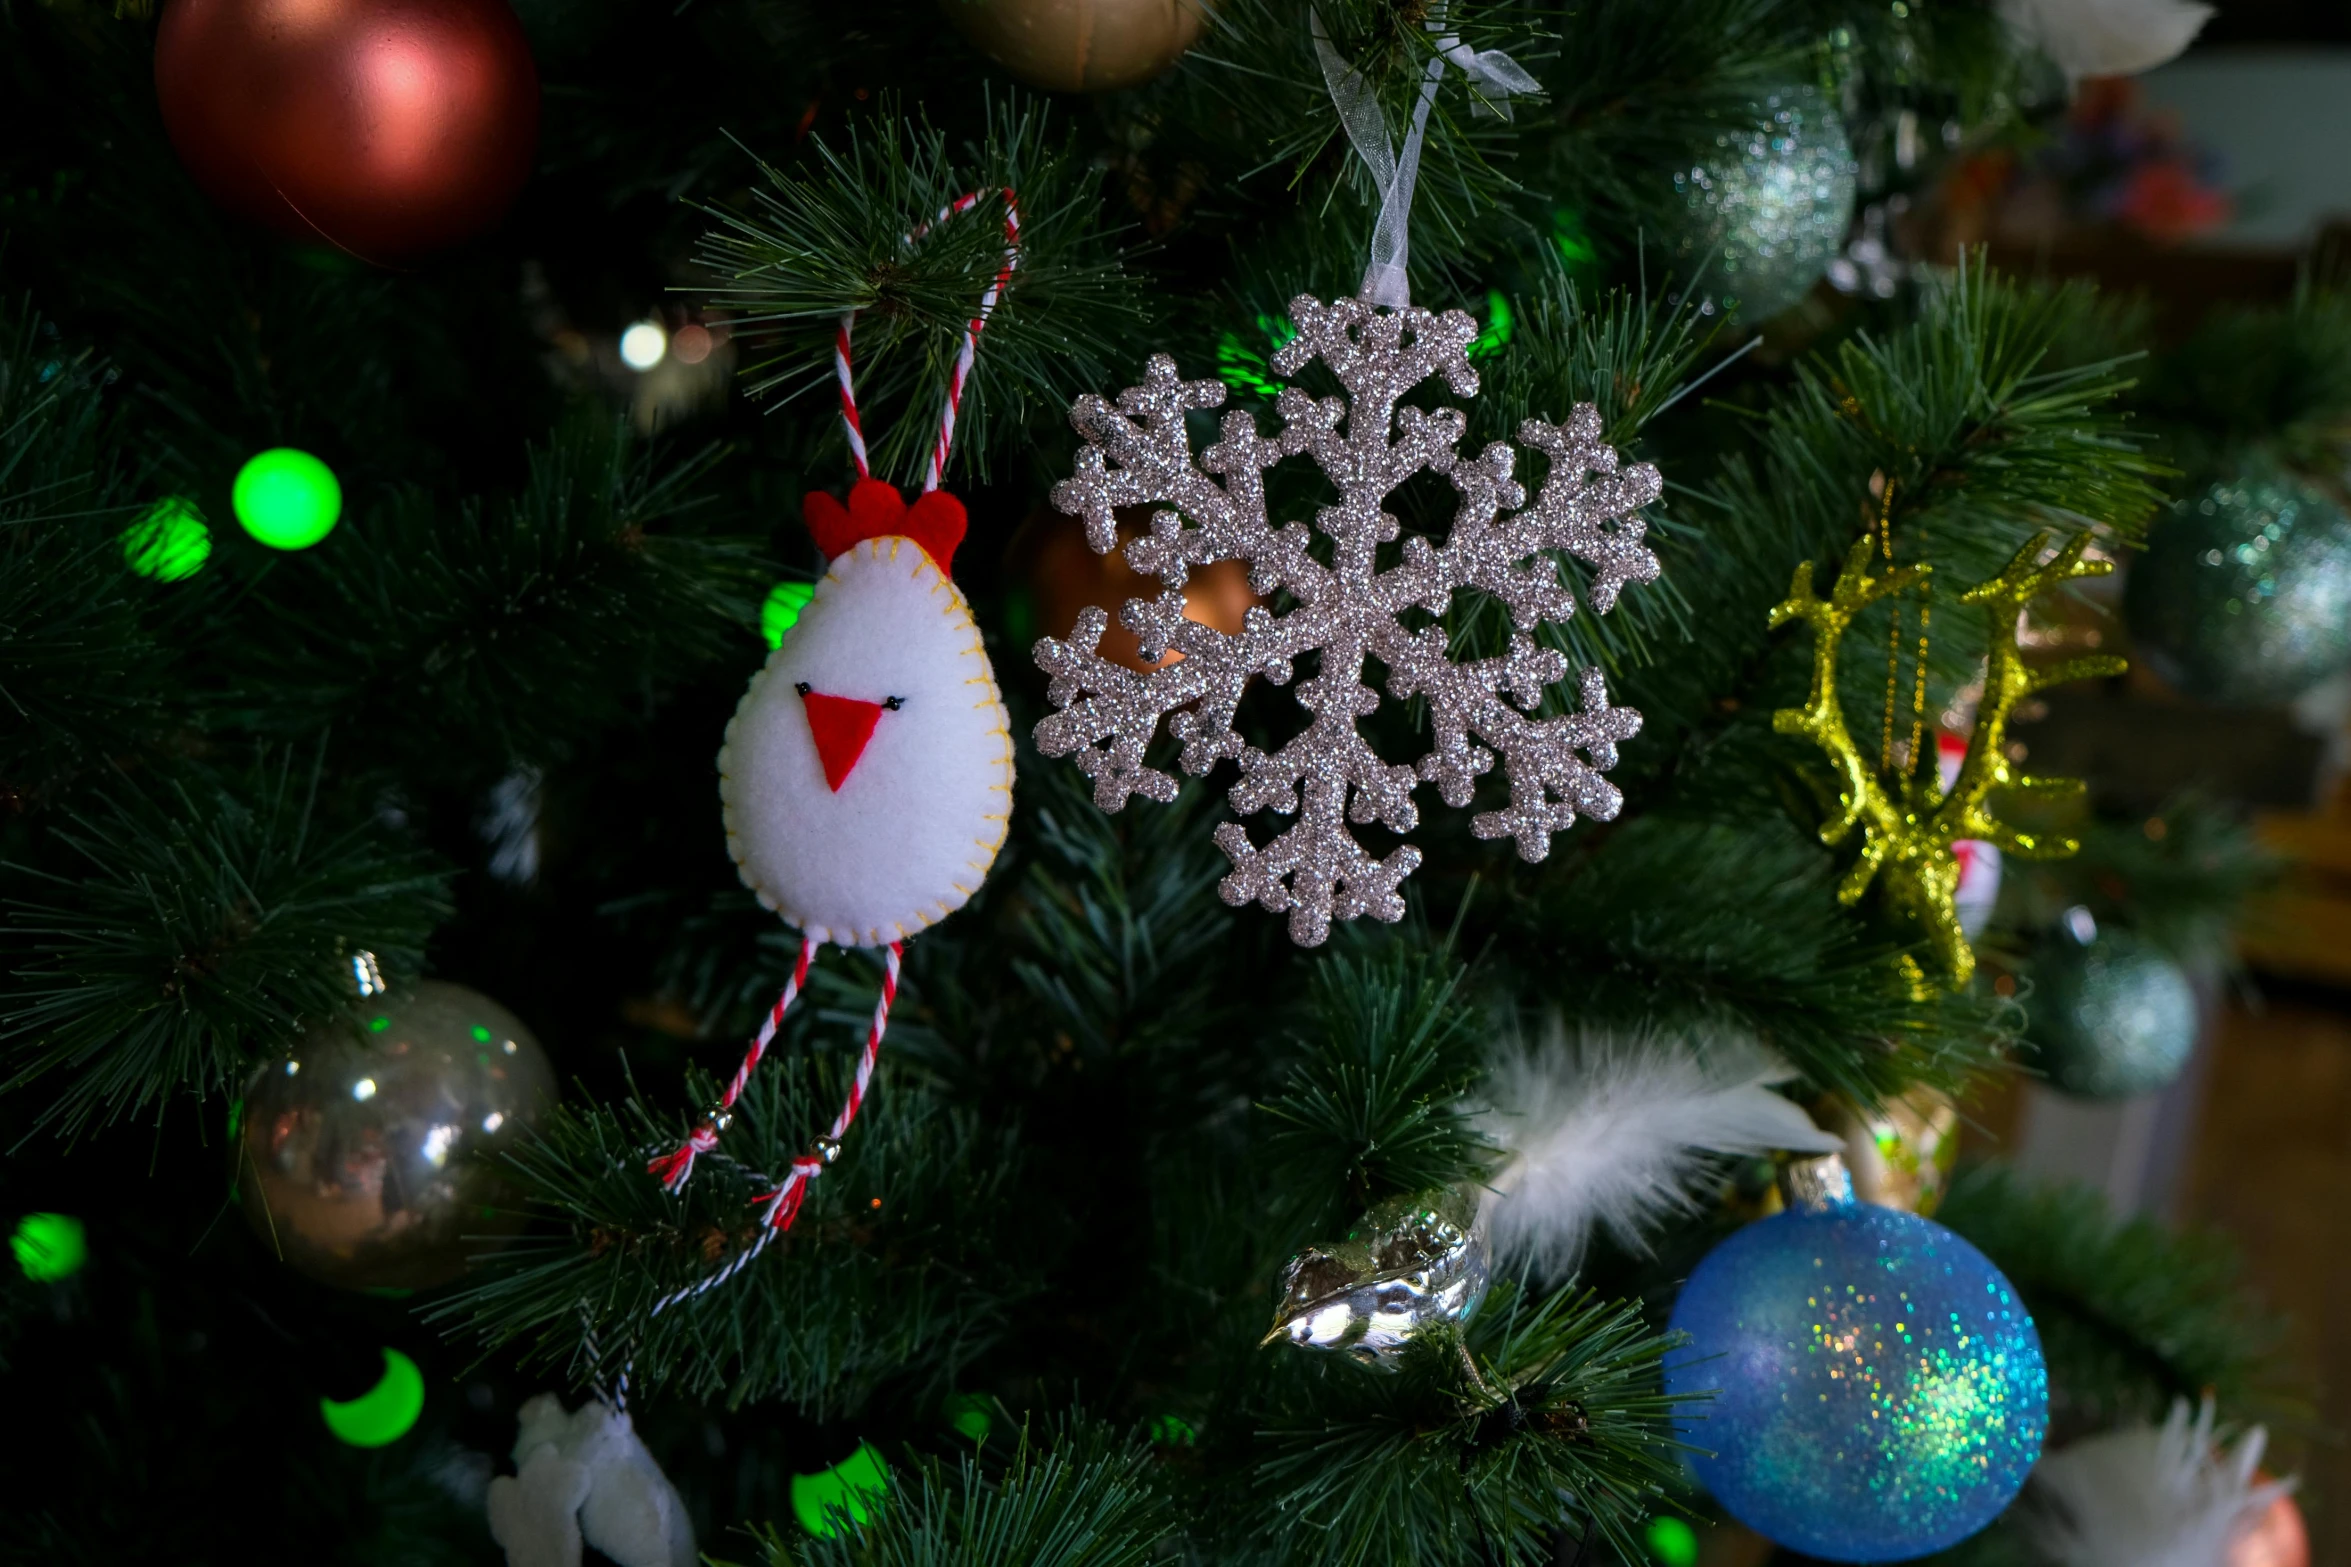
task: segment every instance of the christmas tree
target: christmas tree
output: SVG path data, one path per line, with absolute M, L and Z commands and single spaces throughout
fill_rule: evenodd
M 2168 1082 L 2261 857 L 2220 805 L 2120 811 L 2014 743 L 2045 694 L 2119 678 L 2118 559 L 2144 658 L 2211 701 L 2275 704 L 2350 662 L 2351 530 L 2339 511 L 2351 306 L 2322 285 L 2167 336 L 2132 300 L 2006 274 L 1933 223 L 1968 170 L 2049 145 L 2084 75 L 2142 69 L 2182 47 L 2200 8 L 2149 6 L 2118 44 L 2059 1 L 1666 0 L 1598 5 L 962 0 L 838 10 L 777 0 L 302 0 L 58 1 L 0 11 L 0 1036 L 15 1265 L 0 1282 L 0 1366 L 23 1432 L 0 1528 L 10 1560 L 919 1564 L 1732 1562 L 2117 1560 L 2094 1445 L 2206 1485 L 2195 1523 L 2224 1548 L 2276 1501 L 2243 1428 L 2290 1410 L 2264 1316 L 2220 1245 L 1954 1155 L 1960 1110 L 2024 1075 L 2104 1095 Z

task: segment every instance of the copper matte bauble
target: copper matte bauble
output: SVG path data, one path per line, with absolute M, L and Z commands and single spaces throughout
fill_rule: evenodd
M 220 204 L 295 237 L 325 243 L 372 262 L 413 255 L 454 243 L 487 227 L 504 212 L 529 171 L 537 137 L 538 76 L 522 30 L 506 0 L 169 0 L 160 24 L 155 65 L 159 105 L 172 141 L 192 175 Z
M 287 1059 L 262 1069 L 246 1090 L 236 1186 L 247 1219 L 265 1247 L 302 1273 L 327 1284 L 354 1289 L 416 1289 L 447 1282 L 462 1273 L 468 1257 L 520 1228 L 514 1201 L 489 1158 L 513 1143 L 556 1098 L 553 1071 L 531 1032 L 506 1009 L 462 985 L 428 981 L 310 1033 Z
M 1160 75 L 1197 41 L 1204 21 L 1207 0 L 940 0 L 951 23 L 975 45 L 1024 81 L 1052 90 L 1093 92 L 1133 86 Z
M 2228 1546 L 2225 1567 L 2310 1567 L 2311 1547 L 2305 1522 L 2292 1492 L 2278 1495 L 2251 1526 L 2237 1535 Z
M 1087 543 L 1081 521 L 1044 507 L 1024 522 L 1010 549 L 1019 575 L 1024 576 L 1033 599 L 1038 634 L 1068 637 L 1082 608 L 1099 607 L 1109 612 L 1112 621 L 1099 646 L 1104 657 L 1137 671 L 1157 667 L 1141 659 L 1137 637 L 1118 620 L 1119 608 L 1131 598 L 1157 598 L 1164 588 L 1157 578 L 1134 571 L 1121 550 L 1098 556 Z M 1229 635 L 1241 631 L 1247 610 L 1262 601 L 1249 587 L 1246 562 L 1228 559 L 1193 568 L 1184 587 L 1186 617 Z M 1128 508 L 1120 517 L 1121 543 L 1146 531 L 1149 508 Z M 1170 652 L 1159 661 L 1163 665 L 1181 656 Z

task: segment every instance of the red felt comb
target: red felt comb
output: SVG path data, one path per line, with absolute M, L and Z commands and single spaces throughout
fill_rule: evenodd
M 846 505 L 826 491 L 809 492 L 804 498 L 804 519 L 815 542 L 830 561 L 864 540 L 904 536 L 920 545 L 944 574 L 951 574 L 952 556 L 968 530 L 964 504 L 942 490 L 925 491 L 909 506 L 894 486 L 883 480 L 865 477 L 852 486 Z

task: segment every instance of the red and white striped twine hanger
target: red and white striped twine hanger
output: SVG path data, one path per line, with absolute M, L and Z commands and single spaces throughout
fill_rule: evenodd
M 976 355 L 977 341 L 1019 262 L 1020 222 L 1015 190 L 1003 187 L 1005 248 L 1001 265 L 981 297 L 976 313 L 968 320 L 942 405 L 939 427 L 932 445 L 922 489 L 925 494 L 940 487 L 954 435 L 960 405 Z M 851 348 L 855 310 L 844 313 L 837 328 L 834 359 L 842 412 L 851 457 L 860 478 L 872 477 L 853 386 Z M 908 233 L 908 244 L 920 240 L 938 224 L 974 208 L 985 193 L 974 190 L 941 207 L 935 219 Z

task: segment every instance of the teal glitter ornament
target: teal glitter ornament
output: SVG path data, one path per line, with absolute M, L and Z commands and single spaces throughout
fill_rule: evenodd
M 1949 1547 L 1985 1526 L 2013 1500 L 2040 1454 L 2047 1423 L 2047 1372 L 2037 1332 L 2012 1286 L 1980 1252 L 1952 1232 L 1917 1215 L 1855 1202 L 1841 1162 L 1832 1157 L 1801 1165 L 1788 1211 L 1737 1230 L 1702 1261 L 1681 1290 L 1669 1325 L 1690 1340 L 1665 1366 L 1667 1393 L 1713 1397 L 1695 1406 L 1684 1439 L 1709 1452 L 1691 1459 L 1696 1478 L 1738 1521 L 1782 1546 L 1829 1562 L 1905 1561 Z
M 2027 1033 L 2051 1082 L 2066 1093 L 2092 1099 L 2119 1098 L 2161 1090 L 2177 1078 L 2192 1052 L 2198 1032 L 2198 1003 L 2191 983 L 2179 967 L 2126 929 L 2098 929 L 2084 909 L 2070 911 L 2067 927 L 2042 944 L 2034 958 Z
M 1673 177 L 1681 269 L 1718 308 L 1752 322 L 1775 315 L 1802 300 L 1840 253 L 1855 210 L 1858 168 L 1844 125 L 1826 96 L 1812 84 L 1793 84 L 1755 99 L 1751 123 L 1722 132 Z
M 2124 599 L 2125 619 L 2147 663 L 2176 688 L 2201 699 L 2228 704 L 2271 705 L 2287 703 L 2317 683 L 2351 666 L 2351 522 L 2333 502 L 2305 482 L 2278 471 L 2255 467 L 2182 500 L 2153 530 L 2146 551 L 2132 563 Z

